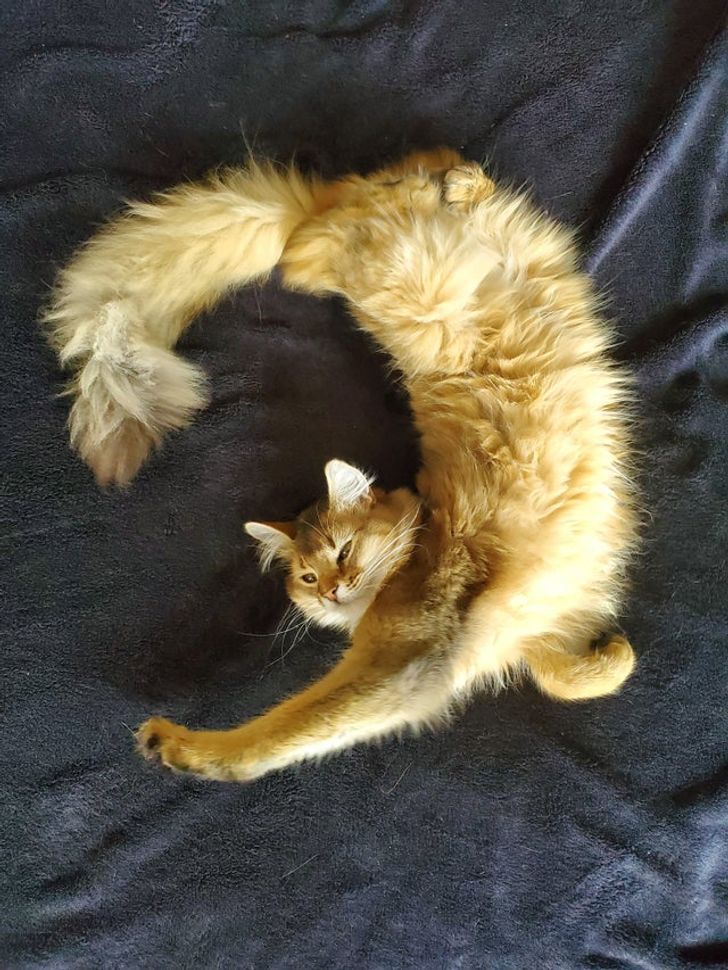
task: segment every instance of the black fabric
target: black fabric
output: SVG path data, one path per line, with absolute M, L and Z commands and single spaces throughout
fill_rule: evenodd
M 3 968 L 487 968 L 491 970 L 728 966 L 727 719 L 728 380 L 726 134 L 725 6 L 715 0 L 336 2 L 201 0 L 50 3 L 6 0 L 0 7 L 0 205 L 3 369 L 1 851 L 0 964 Z M 475 701 L 449 731 L 368 748 L 239 787 L 165 775 L 136 758 L 129 729 L 154 710 L 194 725 L 230 725 L 259 711 L 325 669 L 337 652 L 331 638 L 271 638 L 284 602 L 277 582 L 259 577 L 240 524 L 245 517 L 293 515 L 322 488 L 322 463 L 336 455 L 373 467 L 388 486 L 410 481 L 418 459 L 405 403 L 386 378 L 386 363 L 354 328 L 341 304 L 297 297 L 272 284 L 233 296 L 189 332 L 184 351 L 211 375 L 215 400 L 190 429 L 170 439 L 129 491 L 102 494 L 67 447 L 59 373 L 35 321 L 55 268 L 127 197 L 141 196 L 245 155 L 244 136 L 264 152 L 333 173 L 373 166 L 405 149 L 445 143 L 489 159 L 499 177 L 529 184 L 539 202 L 582 232 L 588 267 L 608 296 L 626 360 L 638 376 L 646 537 L 624 623 L 639 653 L 639 671 L 620 696 L 570 708 L 547 701 L 529 686 Z

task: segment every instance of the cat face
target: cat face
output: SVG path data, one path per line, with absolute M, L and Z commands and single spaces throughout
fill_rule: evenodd
M 358 469 L 335 459 L 326 465 L 327 497 L 314 504 L 291 523 L 247 522 L 245 529 L 258 543 L 262 568 L 266 569 L 276 559 L 287 567 L 287 591 L 292 601 L 307 618 L 321 625 L 353 629 L 389 576 L 406 558 L 411 550 L 419 520 L 419 503 L 413 494 L 404 488 L 388 493 L 371 487 L 371 480 Z

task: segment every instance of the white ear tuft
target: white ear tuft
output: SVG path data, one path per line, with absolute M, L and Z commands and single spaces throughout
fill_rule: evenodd
M 266 572 L 276 558 L 285 558 L 291 551 L 293 544 L 292 537 L 280 528 L 264 523 L 251 521 L 244 524 L 245 531 L 258 543 L 258 552 L 262 571 Z
M 346 508 L 357 504 L 363 500 L 371 497 L 370 486 L 374 478 L 368 476 L 355 467 L 341 460 L 335 459 L 328 462 L 325 467 L 325 473 L 328 485 L 328 495 L 331 506 L 335 508 Z

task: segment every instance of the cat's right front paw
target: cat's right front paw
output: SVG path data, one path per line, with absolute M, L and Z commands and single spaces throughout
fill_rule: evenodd
M 138 751 L 145 759 L 153 761 L 158 760 L 166 767 L 176 771 L 186 773 L 191 770 L 192 753 L 188 750 L 191 733 L 187 728 L 160 717 L 152 717 L 139 726 L 135 734 Z
M 480 166 L 474 162 L 468 162 L 451 169 L 444 175 L 443 190 L 443 199 L 450 207 L 460 211 L 469 209 L 492 196 L 496 189 L 495 183 L 488 177 Z
M 208 780 L 225 781 L 248 781 L 256 777 L 256 773 L 247 769 L 243 753 L 234 746 L 226 750 L 225 740 L 231 736 L 230 732 L 220 732 L 221 743 L 216 743 L 210 736 L 210 732 L 195 731 L 161 717 L 151 717 L 139 726 L 135 734 L 137 750 L 146 760 L 159 763 L 176 773 L 188 774 Z

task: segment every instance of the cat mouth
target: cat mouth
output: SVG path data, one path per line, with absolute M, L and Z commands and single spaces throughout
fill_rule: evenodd
M 338 607 L 349 605 L 357 599 L 359 594 L 358 590 L 351 590 L 349 589 L 337 592 L 336 599 L 329 599 L 323 596 L 321 600 L 325 607 L 329 609 L 334 609 Z

